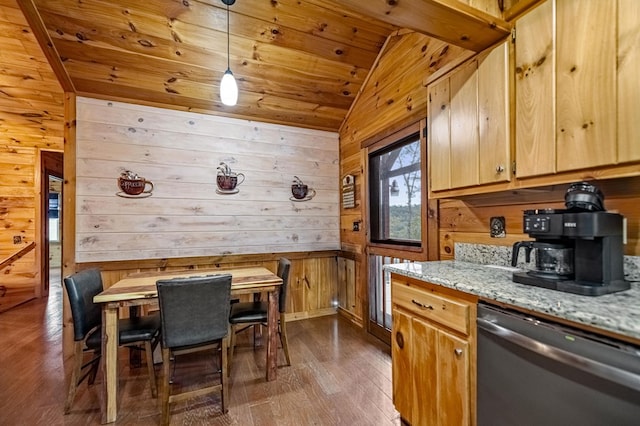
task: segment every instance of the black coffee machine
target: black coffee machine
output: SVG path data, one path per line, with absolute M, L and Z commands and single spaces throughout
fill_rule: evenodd
M 536 240 L 518 242 L 514 244 L 512 256 L 512 266 L 516 266 L 520 249 L 524 247 L 528 263 L 532 249 L 536 249 L 536 269 L 526 272 L 514 272 L 512 281 L 581 295 L 596 296 L 630 289 L 630 283 L 624 280 L 623 261 L 624 257 L 623 246 L 624 220 L 620 214 L 604 212 L 603 194 L 592 185 L 585 182 L 579 182 L 570 186 L 565 196 L 566 209 L 525 210 L 523 220 L 523 231 Z

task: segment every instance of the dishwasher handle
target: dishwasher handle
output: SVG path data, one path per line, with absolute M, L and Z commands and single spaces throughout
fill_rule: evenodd
M 482 318 L 477 318 L 477 323 L 479 328 L 499 337 L 503 338 L 519 346 L 531 351 L 565 364 L 575 367 L 584 371 L 602 378 L 638 391 L 640 391 L 640 376 L 628 371 L 593 360 L 582 356 L 539 341 L 504 327 Z

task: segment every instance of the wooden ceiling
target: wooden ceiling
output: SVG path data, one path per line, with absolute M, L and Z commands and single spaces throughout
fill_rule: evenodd
M 339 128 L 367 78 L 389 36 L 409 28 L 476 51 L 506 36 L 509 30 L 508 24 L 460 2 L 437 0 L 376 1 L 372 0 L 238 0 L 230 8 L 229 27 L 230 31 L 229 62 L 240 89 L 238 104 L 233 107 L 223 106 L 219 99 L 219 82 L 227 66 L 227 10 L 221 0 L 0 0 L 0 24 L 4 27 L 0 57 L 3 61 L 0 77 L 13 76 L 16 88 L 26 82 L 41 96 L 61 101 L 61 90 L 49 81 L 41 86 L 30 79 L 33 72 L 50 77 L 52 68 L 63 90 L 87 96 L 127 101 L 178 109 L 335 131 Z M 22 70 L 35 56 L 34 35 L 45 49 L 51 68 L 42 63 L 42 55 L 34 60 L 35 70 Z M 7 68 L 4 61 L 6 44 L 12 48 L 21 63 Z M 0 111 L 6 115 L 5 94 L 0 93 Z M 58 114 L 61 109 L 48 108 Z
M 15 0 L 0 0 L 0 152 L 17 152 L 18 147 L 63 150 L 64 93 L 57 78 L 42 51 L 24 16 Z

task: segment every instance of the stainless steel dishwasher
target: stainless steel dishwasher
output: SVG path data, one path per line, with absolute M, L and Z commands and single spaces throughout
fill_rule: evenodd
M 640 347 L 602 337 L 519 313 L 483 304 L 478 306 L 477 394 L 478 426 L 518 425 L 561 426 L 607 426 L 640 425 Z

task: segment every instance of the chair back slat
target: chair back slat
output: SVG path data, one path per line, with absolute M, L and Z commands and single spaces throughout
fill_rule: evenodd
M 200 344 L 217 340 L 227 335 L 229 326 L 228 320 L 230 305 L 231 274 L 219 274 L 206 276 L 179 278 L 157 281 L 158 297 L 162 324 L 161 329 L 163 348 L 175 348 Z
M 89 331 L 96 327 L 101 325 L 101 306 L 93 302 L 93 297 L 103 291 L 103 284 L 100 271 L 94 268 L 81 271 L 70 276 L 64 278 L 65 289 L 66 288 L 71 310 L 74 328 L 74 341 L 81 341 Z
M 279 312 L 283 314 L 286 310 L 286 301 L 289 279 L 291 264 L 290 260 L 286 258 L 280 258 L 278 265 L 277 274 L 283 281 L 279 294 Z

